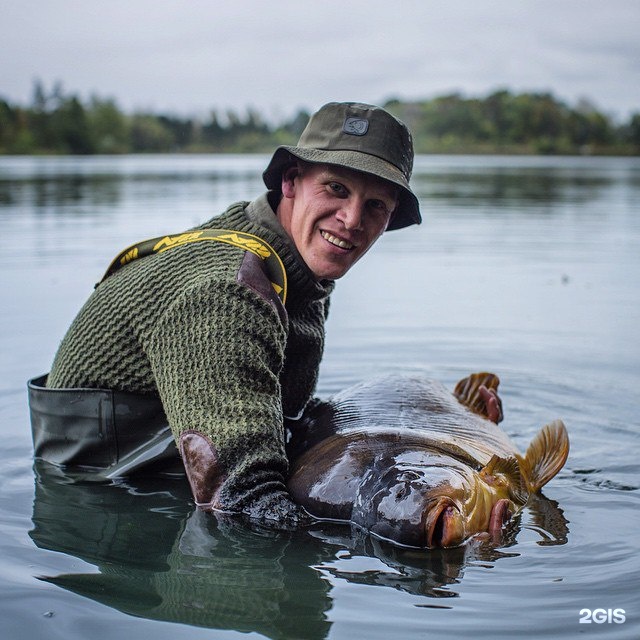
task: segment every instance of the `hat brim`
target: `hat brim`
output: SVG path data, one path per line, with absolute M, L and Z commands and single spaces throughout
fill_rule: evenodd
M 281 146 L 276 149 L 270 162 L 263 174 L 263 180 L 268 189 L 280 191 L 281 187 L 282 174 L 285 167 L 297 158 L 307 162 L 314 163 L 331 164 L 370 174 L 397 185 L 400 189 L 398 208 L 394 213 L 386 230 L 394 230 L 422 222 L 417 198 L 410 188 L 403 174 L 393 165 L 375 156 L 356 151 L 342 150 L 327 150 L 288 146 Z

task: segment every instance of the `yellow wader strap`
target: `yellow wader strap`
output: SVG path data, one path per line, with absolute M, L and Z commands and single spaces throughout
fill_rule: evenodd
M 96 287 L 111 275 L 129 263 L 144 257 L 166 251 L 172 248 L 199 241 L 213 241 L 225 243 L 253 253 L 263 260 L 272 285 L 276 293 L 284 305 L 286 301 L 287 291 L 287 277 L 283 263 L 276 251 L 266 242 L 257 236 L 243 232 L 225 229 L 207 229 L 150 239 L 128 247 L 117 255 Z

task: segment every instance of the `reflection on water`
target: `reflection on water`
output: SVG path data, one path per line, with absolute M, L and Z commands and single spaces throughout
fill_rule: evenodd
M 39 548 L 66 553 L 94 566 L 98 571 L 42 575 L 37 578 L 134 616 L 208 627 L 260 633 L 270 638 L 301 637 L 312 639 L 326 638 L 331 624 L 327 613 L 332 607 L 332 584 L 337 580 L 355 584 L 385 587 L 430 599 L 457 598 L 456 584 L 462 579 L 466 565 L 476 563 L 493 563 L 515 554 L 507 549 L 515 545 L 519 526 L 517 519 L 509 526 L 501 550 L 480 542 L 456 549 L 427 551 L 401 549 L 341 525 L 316 526 L 307 531 L 285 533 L 251 529 L 241 523 L 192 509 L 186 481 L 141 480 L 117 485 L 77 481 L 50 464 L 35 462 L 35 498 L 30 536 Z M 556 504 L 538 496 L 530 510 L 542 544 L 566 542 L 567 523 Z M 421 606 L 447 606 L 424 599 Z
M 63 215 L 84 207 L 99 206 L 99 210 L 87 208 L 87 214 L 109 216 L 116 215 L 121 207 L 133 200 L 139 201 L 141 197 L 149 199 L 151 203 L 163 202 L 167 207 L 174 201 L 192 206 L 194 198 L 215 196 L 217 191 L 222 195 L 230 190 L 245 191 L 245 199 L 255 192 L 259 179 L 259 169 L 263 160 L 261 156 L 212 157 L 158 156 L 144 157 L 128 156 L 123 158 L 2 158 L 0 162 L 0 205 L 19 207 L 23 213 L 56 212 Z
M 18 206 L 32 206 L 34 212 L 49 211 L 77 204 L 97 205 L 101 204 L 114 205 L 121 199 L 120 179 L 114 177 L 86 176 L 64 176 L 59 177 L 35 179 L 21 184 L 19 189 L 9 189 L 6 182 L 0 191 L 0 195 L 6 203 Z
M 611 180 L 601 176 L 567 175 L 546 171 L 521 172 L 505 171 L 472 174 L 456 173 L 447 174 L 427 183 L 420 183 L 420 197 L 443 199 L 451 204 L 475 208 L 482 206 L 501 208 L 517 205 L 524 208 L 539 205 L 548 205 L 547 212 L 552 213 L 554 204 L 569 202 L 577 204 L 587 202 L 596 197 L 599 191 L 611 185 Z
M 0 165 L 0 204 L 20 206 L 33 211 L 82 204 L 115 205 L 144 190 L 153 198 L 180 199 L 182 195 L 176 186 L 187 187 L 195 193 L 206 184 L 215 192 L 216 186 L 224 188 L 232 183 L 241 190 L 247 186 L 253 192 L 260 189 L 259 173 L 269 160 L 266 156 L 195 157 L 188 161 L 185 157 L 158 156 L 143 158 L 56 159 L 44 158 L 4 158 Z M 593 159 L 544 159 L 538 161 L 520 158 L 498 164 L 491 158 L 478 161 L 466 166 L 460 161 L 439 171 L 438 163 L 417 158 L 413 181 L 416 192 L 421 199 L 445 199 L 451 204 L 475 207 L 486 205 L 504 209 L 517 203 L 523 206 L 567 202 L 588 202 L 621 178 L 621 171 L 614 159 L 604 159 L 611 170 L 602 172 L 602 159 L 594 166 Z M 639 171 L 628 171 L 627 180 L 637 185 L 640 178 Z M 104 211 L 115 215 L 118 209 L 112 208 Z M 170 183 L 171 189 L 162 189 Z M 248 191 L 244 198 L 251 198 Z
M 330 554 L 322 545 L 299 545 L 293 535 L 254 532 L 233 523 L 220 522 L 191 507 L 186 483 L 174 483 L 160 490 L 150 485 L 120 486 L 74 483 L 46 465 L 37 465 L 37 481 L 31 537 L 39 547 L 71 554 L 95 566 L 99 573 L 71 573 L 39 578 L 130 614 L 155 619 L 244 631 L 256 631 L 272 638 L 294 633 L 295 628 L 306 627 L 309 638 L 324 638 L 329 628 L 324 612 L 329 608 L 328 585 L 312 567 Z

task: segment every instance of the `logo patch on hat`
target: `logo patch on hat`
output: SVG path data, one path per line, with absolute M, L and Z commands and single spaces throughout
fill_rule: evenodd
M 343 132 L 352 135 L 362 136 L 366 134 L 368 130 L 369 125 L 369 121 L 365 119 L 356 117 L 347 117 L 344 122 L 343 127 Z

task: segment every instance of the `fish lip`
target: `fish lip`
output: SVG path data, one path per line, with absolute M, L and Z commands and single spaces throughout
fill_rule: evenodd
M 492 507 L 489 520 L 488 531 L 493 542 L 500 543 L 501 535 L 503 525 L 510 520 L 513 514 L 511 507 L 511 502 L 507 499 L 504 498 L 497 501 Z
M 458 546 L 464 541 L 464 528 L 462 516 L 459 508 L 452 500 L 445 498 L 440 500 L 429 512 L 426 523 L 427 543 L 427 547 L 432 548 Z

